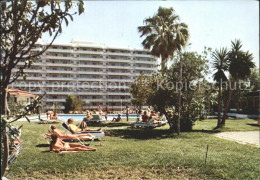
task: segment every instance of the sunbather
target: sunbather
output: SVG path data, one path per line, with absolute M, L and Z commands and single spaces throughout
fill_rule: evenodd
M 73 118 L 69 118 L 68 121 L 68 126 L 70 130 L 74 133 L 88 131 L 100 131 L 101 129 L 102 128 L 94 129 L 89 129 L 88 127 L 84 129 L 82 129 L 72 123 L 74 122 Z
M 52 134 L 58 137 L 58 138 L 67 139 L 92 139 L 93 137 L 90 133 L 84 134 L 73 134 L 63 133 L 53 125 L 51 125 Z
M 151 125 L 152 123 L 155 124 L 160 123 L 163 119 L 163 115 L 164 117 L 163 113 L 160 112 L 159 116 L 153 117 L 155 118 L 151 121 Z
M 113 118 L 112 121 L 113 122 L 119 122 L 121 119 L 121 115 L 119 113 L 117 118 Z
M 142 117 L 142 122 L 148 122 L 149 118 L 147 114 L 147 111 L 144 111 L 144 115 Z
M 96 151 L 96 149 L 91 147 L 86 146 L 75 143 L 66 143 L 61 140 L 61 139 L 54 135 L 52 135 L 52 141 L 50 145 L 50 151 L 58 152 L 65 151 Z

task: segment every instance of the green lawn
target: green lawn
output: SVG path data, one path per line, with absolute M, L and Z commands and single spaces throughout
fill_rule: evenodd
M 195 124 L 196 125 L 192 128 L 195 130 L 216 131 L 222 131 L 220 132 L 227 131 L 255 131 L 259 130 L 259 126 L 257 124 L 256 120 L 248 119 L 228 119 L 226 122 L 226 126 L 220 129 L 215 129 L 215 128 L 217 124 L 217 119 L 208 119 L 206 120 L 200 121 L 196 121 Z
M 23 122 L 22 138 L 24 141 L 24 148 L 17 160 L 11 167 L 7 175 L 9 179 L 111 179 L 109 178 L 118 179 L 186 179 L 190 178 L 195 179 L 259 179 L 259 148 L 238 144 L 238 143 L 217 138 L 207 132 L 207 130 L 211 131 L 217 120 L 204 120 L 196 123 L 194 132 L 183 133 L 178 137 L 175 135 L 169 135 L 167 126 L 151 130 L 137 130 L 127 128 L 127 123 L 112 123 L 104 124 L 102 128 L 110 131 L 112 135 L 104 137 L 102 141 L 93 143 L 92 146 L 97 148 L 97 152 L 87 152 L 69 153 L 61 154 L 48 152 L 49 148 L 43 138 L 43 134 L 45 134 L 51 125 Z M 256 122 L 251 120 L 239 120 L 240 123 L 234 120 L 227 120 L 227 128 L 234 130 L 249 130 L 255 130 L 256 126 L 246 125 Z M 207 163 L 205 165 L 205 154 L 207 144 L 209 148 Z M 21 124 L 21 121 L 16 124 Z

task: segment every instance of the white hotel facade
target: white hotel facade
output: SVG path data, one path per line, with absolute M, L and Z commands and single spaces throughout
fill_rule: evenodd
M 150 55 L 149 51 L 141 49 L 137 49 L 110 47 L 86 42 L 72 41 L 71 43 L 65 44 L 54 44 L 42 55 L 40 59 L 35 61 L 31 68 L 24 71 L 28 74 L 25 82 L 21 76 L 11 87 L 32 92 L 32 93 L 40 95 L 46 92 L 43 101 L 43 106 L 45 110 L 53 109 L 56 108 L 62 110 L 64 109 L 63 103 L 65 102 L 67 95 L 72 94 L 76 95 L 85 102 L 84 109 L 97 109 L 98 105 L 108 106 L 109 110 L 118 110 L 125 109 L 125 106 L 133 107 L 131 100 L 130 86 L 134 81 L 136 77 L 140 75 L 140 73 L 147 74 L 155 73 L 157 69 L 157 58 Z M 14 72 L 18 70 L 19 66 L 23 66 L 25 62 L 20 62 Z M 45 43 L 36 45 L 35 50 L 45 45 Z

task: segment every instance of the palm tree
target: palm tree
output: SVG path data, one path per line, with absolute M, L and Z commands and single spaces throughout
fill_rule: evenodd
M 228 56 L 229 56 L 228 60 L 229 64 L 229 68 L 228 70 L 230 75 L 232 79 L 231 86 L 235 86 L 239 80 L 243 80 L 247 79 L 250 75 L 251 73 L 251 69 L 255 67 L 255 65 L 253 61 L 253 56 L 249 51 L 245 52 L 241 50 L 242 44 L 243 43 L 239 40 L 236 40 L 231 42 L 232 44 L 232 48 Z M 234 88 L 231 87 L 229 90 L 228 98 L 226 102 L 224 114 L 222 118 L 221 125 L 224 126 L 227 113 L 227 112 L 229 109 L 230 102 Z
M 218 50 L 216 49 L 212 54 L 214 62 L 213 63 L 213 67 L 216 71 L 213 76 L 213 78 L 217 83 L 219 88 L 218 91 L 218 118 L 217 127 L 220 127 L 221 125 L 221 118 L 222 100 L 222 82 L 228 81 L 227 80 L 227 78 L 224 72 L 227 70 L 228 70 L 227 59 L 228 61 L 228 52 L 227 48 L 221 48 Z
M 174 8 L 167 8 L 159 7 L 157 14 L 144 20 L 145 26 L 138 26 L 138 30 L 141 34 L 140 37 L 146 36 L 142 43 L 144 48 L 150 50 L 152 55 L 161 58 L 162 62 L 162 72 L 164 72 L 166 65 L 167 60 L 172 57 L 175 51 L 180 51 L 187 43 L 189 36 L 188 26 L 184 23 L 179 23 L 179 16 L 175 14 Z
M 166 64 L 167 60 L 174 55 L 175 52 L 177 51 L 181 52 L 182 48 L 184 48 L 188 41 L 189 35 L 188 26 L 184 23 L 180 23 L 179 16 L 175 14 L 174 8 L 167 8 L 159 7 L 157 14 L 152 17 L 148 18 L 144 20 L 145 26 L 138 26 L 138 30 L 141 34 L 140 38 L 141 37 L 146 36 L 142 43 L 143 47 L 147 49 L 151 50 L 151 54 L 157 57 L 161 58 L 161 70 L 163 75 L 167 67 Z M 177 134 L 181 133 L 180 132 L 180 123 L 181 101 L 181 90 L 179 90 L 179 115 L 177 123 Z M 180 72 L 180 84 L 182 81 L 182 65 L 181 63 Z

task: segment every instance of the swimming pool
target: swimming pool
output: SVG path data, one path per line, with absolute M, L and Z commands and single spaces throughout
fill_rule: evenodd
M 84 114 L 58 114 L 58 119 L 69 120 L 67 119 L 72 118 L 76 121 L 83 120 L 84 117 L 85 119 L 86 115 Z M 109 114 L 108 116 L 108 120 L 112 120 L 112 119 L 117 117 L 119 115 L 115 114 Z M 129 115 L 129 118 L 137 118 L 137 115 L 136 114 L 133 114 Z M 126 116 L 127 115 L 123 114 L 122 113 L 121 118 L 126 118 Z M 105 115 L 102 115 L 102 119 L 105 120 Z
M 76 121 L 80 121 L 83 120 L 84 116 L 85 117 L 87 116 L 84 114 L 58 114 L 58 119 L 60 119 L 66 121 L 70 118 L 72 118 Z M 117 117 L 119 115 L 115 114 L 109 114 L 108 116 L 108 120 L 112 120 L 112 119 Z M 38 117 L 39 116 L 33 116 L 35 117 L 30 117 L 28 118 L 32 121 L 39 120 Z M 133 114 L 129 115 L 129 118 L 135 118 L 136 120 L 137 116 L 136 114 Z M 46 119 L 47 117 L 46 115 L 42 115 L 41 117 L 42 119 Z M 126 116 L 127 115 L 123 114 L 122 113 L 121 118 L 126 118 Z M 28 121 L 24 118 L 23 118 L 21 119 L 19 120 L 21 121 Z M 102 120 L 105 120 L 105 115 L 103 115 L 102 118 Z

